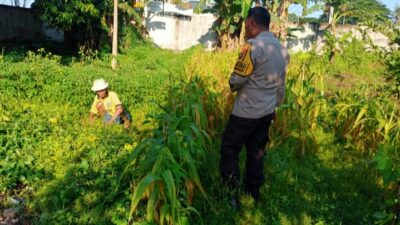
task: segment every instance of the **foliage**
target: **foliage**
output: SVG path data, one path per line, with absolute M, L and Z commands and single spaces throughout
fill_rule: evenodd
M 288 9 L 291 4 L 301 4 L 303 7 L 303 17 L 317 10 L 321 9 L 322 5 L 317 4 L 318 0 L 309 1 L 305 0 L 297 0 L 293 1 L 285 0 L 269 0 L 259 1 L 245 0 L 223 1 L 216 0 L 213 11 L 217 12 L 219 17 L 219 22 L 216 28 L 218 34 L 221 47 L 225 49 L 228 48 L 233 49 L 239 40 L 240 45 L 244 40 L 244 19 L 246 18 L 248 10 L 252 7 L 253 3 L 259 4 L 262 3 L 269 11 L 271 15 L 271 25 L 270 30 L 276 34 L 280 39 L 286 39 L 287 31 L 287 21 L 289 21 L 289 16 Z M 314 6 L 308 7 L 311 2 L 317 3 Z
M 388 68 L 387 75 L 388 75 L 388 79 L 392 81 L 393 85 L 389 87 L 398 99 L 400 95 L 400 66 L 399 61 L 400 57 L 398 49 L 400 45 L 400 28 L 392 20 L 386 19 L 382 24 L 377 24 L 372 21 L 366 21 L 364 24 L 376 31 L 380 32 L 388 37 L 390 42 L 389 44 L 389 48 L 382 52 L 385 58 L 385 62 Z
M 36 10 L 42 20 L 51 25 L 66 32 L 66 41 L 73 47 L 78 47 L 83 46 L 87 49 L 98 49 L 104 45 L 104 36 L 108 37 L 107 43 L 110 43 L 112 32 L 112 21 L 113 5 L 112 1 L 104 0 L 96 1 L 92 0 L 78 1 L 48 1 L 38 0 L 33 3 L 32 7 Z M 143 25 L 141 17 L 132 7 L 134 1 L 130 0 L 122 0 L 118 6 L 120 10 L 120 23 L 119 30 L 124 30 L 131 27 L 131 20 L 135 21 L 136 26 L 140 33 L 143 34 Z M 127 32 L 121 32 L 120 39 L 124 39 L 124 35 Z
M 399 131 L 396 127 L 396 122 L 400 121 L 393 114 L 390 119 L 390 123 L 388 123 L 382 128 L 385 139 L 385 145 L 381 145 L 378 153 L 375 158 L 376 163 L 376 167 L 382 176 L 383 184 L 385 188 L 385 208 L 375 214 L 377 220 L 377 224 L 395 224 L 400 222 L 400 204 L 399 200 L 400 196 L 400 173 L 398 151 L 399 141 Z M 398 99 L 400 98 L 400 54 L 398 50 L 400 43 L 400 28 L 392 21 L 386 20 L 384 25 L 371 27 L 385 34 L 389 37 L 391 42 L 389 50 L 383 53 L 387 68 L 387 74 L 390 82 L 388 86 L 393 95 Z
M 394 20 L 396 24 L 400 24 L 400 6 L 396 6 L 396 7 L 393 13 Z
M 394 83 L 393 87 L 391 88 L 393 93 L 398 97 L 396 98 L 400 98 L 400 54 L 398 50 L 398 49 L 400 45 L 400 28 L 394 24 L 393 23 L 389 23 L 390 26 L 387 26 L 386 29 L 389 33 L 389 36 L 391 39 L 392 50 L 387 53 L 386 63 L 388 67 L 389 77 Z
M 310 153 L 315 152 L 318 148 L 318 144 L 316 132 L 317 122 L 320 113 L 326 106 L 326 100 L 313 86 L 314 77 L 312 75 L 308 77 L 305 76 L 305 70 L 303 70 L 301 75 L 296 78 L 288 79 L 287 84 L 288 90 L 286 99 L 287 102 L 279 109 L 278 114 L 281 114 L 283 119 L 289 117 L 293 119 L 286 121 L 277 119 L 274 126 L 278 132 L 282 132 L 281 136 L 281 141 L 290 138 L 297 140 L 297 150 L 299 155 L 304 157 L 307 151 Z M 275 145 L 279 145 L 281 143 L 274 143 Z
M 391 89 L 392 91 L 399 100 L 400 96 L 400 55 L 399 51 L 395 51 L 388 54 L 387 60 L 387 64 L 389 71 L 389 77 L 392 81 L 393 79 L 394 84 Z
M 129 219 L 135 224 L 187 224 L 372 224 L 378 219 L 393 216 L 393 172 L 398 170 L 399 121 L 400 111 L 384 87 L 385 81 L 381 78 L 386 64 L 373 52 L 366 52 L 360 42 L 352 41 L 341 47 L 342 54 L 337 54 L 331 64 L 327 55 L 319 55 L 314 52 L 292 54 L 287 80 L 286 101 L 278 110 L 270 135 L 270 142 L 265 167 L 267 181 L 261 191 L 263 201 L 256 205 L 246 194 L 241 193 L 242 213 L 236 213 L 227 206 L 227 193 L 220 180 L 218 169 L 220 136 L 231 109 L 233 97 L 226 82 L 237 55 L 232 52 L 204 52 L 200 47 L 181 53 L 174 53 L 145 45 L 139 46 L 119 57 L 120 67 L 115 72 L 109 69 L 107 59 L 92 58 L 88 61 L 70 60 L 41 51 L 34 53 L 10 53 L 6 48 L 0 67 L 0 157 L 0 186 L 2 195 L 13 196 L 20 190 L 30 190 L 22 196 L 27 199 L 25 212 L 30 216 L 32 224 L 127 224 Z M 98 77 L 104 77 L 133 114 L 134 126 L 130 131 L 117 126 L 104 127 L 100 124 L 88 126 L 86 118 L 88 109 L 93 99 L 90 89 L 91 82 Z M 386 184 L 372 165 L 377 165 Z M 246 155 L 243 151 L 240 157 L 242 163 Z
M 247 12 L 252 6 L 254 1 L 250 0 L 221 1 L 216 0 L 214 10 L 219 14 L 219 23 L 216 29 L 218 34 L 221 47 L 225 49 L 228 48 L 234 48 L 237 44 L 238 38 L 240 38 L 239 43 L 243 43 L 244 39 L 244 20 L 247 16 Z M 263 4 L 267 6 L 271 15 L 271 19 L 273 22 L 271 29 L 272 31 L 277 33 L 282 39 L 286 38 L 286 24 L 283 22 L 288 21 L 288 9 L 291 4 L 302 4 L 305 9 L 304 13 L 305 15 L 319 9 L 320 5 L 316 5 L 307 9 L 307 5 L 308 1 L 298 0 L 293 2 L 285 0 L 274 0 L 270 1 L 263 1 Z M 274 26 L 280 27 L 276 30 Z M 281 34 L 282 29 L 285 33 Z
M 74 45 L 83 45 L 88 48 L 93 48 L 97 47 L 98 38 L 102 32 L 106 32 L 107 28 L 106 24 L 101 20 L 110 7 L 111 1 L 93 1 L 89 0 L 81 1 L 46 1 L 38 0 L 33 3 L 32 7 L 39 14 L 41 19 L 50 25 L 62 30 L 66 31 L 66 39 Z
M 199 173 L 198 168 L 204 160 L 210 144 L 210 136 L 205 132 L 209 129 L 206 112 L 207 104 L 213 105 L 213 99 L 199 78 L 193 77 L 188 83 L 184 82 L 170 88 L 166 97 L 167 101 L 166 105 L 160 106 L 163 112 L 152 117 L 155 121 L 159 121 L 158 127 L 153 130 L 149 138 L 143 139 L 139 145 L 132 153 L 125 171 L 131 170 L 140 171 L 140 179 L 133 193 L 130 214 L 136 212 L 139 202 L 147 191 L 147 222 L 156 222 L 162 224 L 185 224 L 191 213 L 199 214 L 197 210 L 192 207 L 193 199 L 196 190 L 206 197 Z
M 385 83 L 376 79 L 382 75 L 383 62 L 375 63 L 381 59 L 374 52 L 365 52 L 362 42 L 352 41 L 342 48 L 343 52 L 330 66 L 328 57 L 322 57 L 314 53 L 301 53 L 293 55 L 289 69 L 286 102 L 278 109 L 276 119 L 270 134 L 270 151 L 267 155 L 267 185 L 262 194 L 268 201 L 255 208 L 247 199 L 240 199 L 245 206 L 245 213 L 238 216 L 229 213 L 229 210 L 221 210 L 218 215 L 212 219 L 205 219 L 205 223 L 214 224 L 269 224 L 273 223 L 282 224 L 314 224 L 357 223 L 361 221 L 366 224 L 373 223 L 376 209 L 385 205 L 379 200 L 372 202 L 362 198 L 362 194 L 357 197 L 345 194 L 334 197 L 338 192 L 334 192 L 331 197 L 321 197 L 317 198 L 337 199 L 337 203 L 327 202 L 313 214 L 309 212 L 320 203 L 312 197 L 316 187 L 315 193 L 324 193 L 339 189 L 341 193 L 348 193 L 349 188 L 358 193 L 356 186 L 365 187 L 370 191 L 375 190 L 381 198 L 383 194 L 381 187 L 365 183 L 358 178 L 355 178 L 359 184 L 353 184 L 354 177 L 368 177 L 376 182 L 379 178 L 373 167 L 366 165 L 366 161 L 372 161 L 380 145 L 386 145 L 384 127 L 392 127 L 388 133 L 394 141 L 400 128 L 396 122 L 400 113 L 386 93 L 376 94 Z M 194 70 L 203 75 L 214 74 L 214 78 L 220 81 L 215 84 L 222 94 L 227 86 L 220 82 L 226 78 L 221 71 L 206 65 L 212 62 L 222 66 L 222 70 L 229 65 L 219 60 L 219 56 L 208 53 L 201 53 L 193 58 L 199 67 Z M 368 212 L 354 206 L 351 215 L 344 212 L 345 202 L 349 198 L 362 204 L 374 205 Z M 206 189 L 212 193 L 217 193 L 216 208 L 226 207 L 223 202 L 227 195 L 217 186 Z M 338 74 L 347 74 L 343 83 L 351 83 L 351 86 L 332 82 Z M 349 176 L 350 182 L 331 179 L 335 176 Z M 314 168 L 307 172 L 298 172 L 307 168 L 310 163 L 324 168 Z M 211 156 L 213 165 L 217 168 L 218 162 L 217 152 Z M 218 183 L 218 179 L 205 176 L 207 183 Z M 337 165 L 329 160 L 343 160 L 345 165 Z M 230 105 L 229 95 L 223 95 L 226 102 L 221 104 Z M 228 221 L 214 220 L 219 217 L 230 218 Z M 296 155 L 301 161 L 287 159 Z M 289 194 L 298 188 L 295 196 Z M 319 174 L 310 177 L 304 174 Z M 302 165 L 293 166 L 294 161 Z M 325 181 L 323 174 L 329 174 Z M 352 218 L 355 214 L 359 215 L 357 219 Z M 287 187 L 287 193 L 281 187 Z M 208 210 L 202 209 L 208 215 Z M 325 207 L 328 203 L 333 206 Z M 316 155 L 318 159 L 311 159 Z M 326 186 L 327 190 L 321 192 Z M 323 215 L 319 218 L 315 215 Z
M 99 24 L 101 15 L 106 8 L 110 6 L 110 1 L 102 1 L 101 3 L 97 3 L 89 0 L 83 1 L 59 2 L 61 1 L 42 1 L 37 1 L 31 6 L 37 10 L 41 11 L 41 18 L 45 21 L 52 25 L 64 30 L 71 30 L 74 25 L 78 25 Z
M 214 7 L 211 11 L 218 13 L 219 18 L 218 20 L 218 24 L 215 28 L 219 38 L 220 45 L 223 49 L 236 47 L 234 46 L 237 45 L 237 39 L 240 35 L 241 31 L 244 31 L 244 19 L 246 18 L 248 10 L 249 10 L 253 2 L 252 0 L 238 0 L 230 1 L 216 0 Z
M 377 0 L 327 0 L 326 3 L 327 3 L 335 8 L 335 12 L 336 22 L 334 23 L 345 23 L 356 24 L 363 21 L 368 20 L 382 21 L 382 18 L 388 18 L 390 14 L 390 10 L 382 3 Z
M 143 8 L 132 8 L 128 2 L 123 2 L 119 4 L 119 9 L 122 13 L 121 23 L 120 32 L 120 38 L 119 51 L 124 52 L 128 51 L 135 44 L 142 41 L 146 41 L 147 31 L 143 22 L 144 21 L 143 14 Z M 145 1 L 143 7 L 150 1 Z M 134 26 L 131 25 L 134 24 Z
M 386 196 L 386 207 L 380 212 L 378 212 L 374 215 L 377 219 L 377 224 L 383 225 L 386 224 L 394 224 L 399 222 L 400 205 L 399 200 L 400 194 L 399 190 L 400 176 L 400 172 L 398 152 L 399 152 L 398 146 L 399 142 L 398 138 L 390 138 L 393 140 L 385 146 L 381 145 L 379 152 L 375 157 L 376 167 L 380 173 L 383 179 L 383 184 L 386 188 L 385 198 Z M 400 135 L 397 132 L 396 135 Z
M 339 110 L 344 120 L 354 120 L 354 124 L 346 122 L 343 127 L 337 127 L 336 129 L 342 132 L 341 138 L 351 138 L 351 143 L 356 145 L 358 149 L 365 149 L 366 146 L 371 146 L 379 152 L 373 157 L 376 163 L 376 167 L 382 177 L 382 184 L 385 190 L 385 207 L 374 215 L 377 220 L 376 224 L 394 224 L 398 223 L 400 210 L 399 197 L 399 187 L 400 175 L 398 166 L 398 150 L 397 146 L 399 141 L 399 129 L 397 108 L 391 106 L 387 101 L 380 101 L 380 102 L 364 99 L 358 104 L 350 104 L 350 102 L 360 101 L 359 96 L 353 99 L 349 99 L 347 104 L 342 105 Z M 379 21 L 366 20 L 363 24 L 386 35 L 390 40 L 390 45 L 388 49 L 379 50 L 376 54 L 382 55 L 384 59 L 383 63 L 387 66 L 386 74 L 388 75 L 388 83 L 378 91 L 381 91 L 384 87 L 398 98 L 400 94 L 399 90 L 400 58 L 398 47 L 400 43 L 400 35 L 398 27 L 391 21 L 387 19 L 383 19 Z M 341 57 L 357 49 L 347 43 L 340 44 L 335 45 L 343 49 L 343 53 Z M 359 62 L 360 50 L 354 52 L 350 57 L 345 57 L 347 61 L 355 61 L 355 64 Z M 331 35 L 327 35 L 327 41 L 333 43 L 336 38 Z M 366 136 L 367 130 L 375 130 L 375 133 L 369 132 Z M 363 43 L 357 48 L 364 49 Z M 348 115 L 354 115 L 355 120 Z M 358 123 L 363 123 L 362 127 Z M 336 46 L 331 44 L 327 46 Z M 352 93 L 347 96 L 352 96 Z
M 344 46 L 348 41 L 352 34 L 351 32 L 347 33 L 341 37 L 339 38 L 334 35 L 336 34 L 333 34 L 327 30 L 324 33 L 325 40 L 324 53 L 327 54 L 330 61 L 333 61 L 336 54 L 341 52 Z
M 41 50 L 37 53 L 29 52 L 23 61 L 13 62 L 6 49 L 5 59 L 0 65 L 1 88 L 0 121 L 0 178 L 0 194 L 9 193 L 13 190 L 29 190 L 28 195 L 24 194 L 24 198 L 32 198 L 26 206 L 32 211 L 31 220 L 33 224 L 125 224 L 128 219 L 130 188 L 129 181 L 135 172 L 128 172 L 125 180 L 119 181 L 130 152 L 137 144 L 139 139 L 134 126 L 132 130 L 125 130 L 121 127 L 104 127 L 100 124 L 89 126 L 86 117 L 94 95 L 89 89 L 93 80 L 100 77 L 105 78 L 119 95 L 123 103 L 133 115 L 135 127 L 144 122 L 145 114 L 157 112 L 157 108 L 149 102 L 160 99 L 169 73 L 179 73 L 179 61 L 184 61 L 186 54 L 177 54 L 170 52 L 154 52 L 152 47 L 143 46 L 125 56 L 121 56 L 120 60 L 125 66 L 116 71 L 110 71 L 106 62 L 93 59 L 89 62 L 73 61 L 67 66 L 63 66 L 61 57 L 52 55 Z M 144 130 L 153 125 L 139 126 Z M 169 70 L 164 67 L 165 63 L 176 66 L 168 66 Z

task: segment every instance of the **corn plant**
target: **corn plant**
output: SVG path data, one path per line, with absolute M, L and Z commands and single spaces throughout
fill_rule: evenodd
M 208 98 L 209 94 L 202 84 L 201 79 L 194 77 L 188 82 L 182 82 L 170 88 L 165 105 L 158 104 L 163 112 L 150 117 L 159 124 L 151 133 L 150 137 L 143 140 L 133 152 L 126 167 L 126 171 L 132 168 L 139 170 L 142 175 L 134 185 L 133 190 L 130 214 L 130 222 L 134 221 L 140 202 L 143 198 L 147 199 L 146 219 L 150 222 L 156 222 L 160 224 L 187 224 L 190 213 L 198 214 L 197 210 L 191 206 L 197 189 L 203 197 L 207 198 L 201 183 L 198 168 L 202 161 L 204 161 L 207 148 L 210 144 L 210 138 L 206 132 L 209 125 L 204 105 L 216 103 L 214 98 Z
M 398 113 L 389 100 L 377 100 L 365 94 L 364 95 L 347 91 L 345 92 L 339 92 L 335 98 L 337 102 L 335 103 L 334 110 L 332 111 L 335 123 L 334 127 L 338 140 L 347 140 L 348 144 L 361 151 L 372 155 L 376 150 L 381 141 L 385 139 L 389 131 L 394 127 L 395 115 Z M 366 86 L 362 89 L 364 93 L 368 93 L 369 87 Z
M 234 101 L 234 96 L 230 89 L 228 84 L 229 76 L 232 71 L 237 55 L 233 52 L 226 51 L 222 51 L 218 53 L 206 52 L 200 49 L 196 49 L 191 59 L 187 63 L 185 69 L 185 73 L 189 76 L 193 77 L 197 75 L 202 77 L 202 85 L 204 89 L 209 89 L 210 91 L 208 98 L 212 98 L 212 102 L 218 102 L 214 105 L 208 104 L 204 104 L 209 123 L 209 132 L 219 132 L 222 127 L 223 127 L 225 118 L 228 118 L 230 113 L 231 113 Z
M 299 155 L 304 156 L 307 149 L 312 152 L 318 149 L 318 143 L 315 132 L 317 127 L 320 125 L 318 119 L 326 104 L 323 90 L 317 90 L 315 87 L 319 81 L 319 77 L 317 75 L 313 74 L 307 76 L 305 67 L 299 77 L 288 78 L 287 83 L 286 101 L 282 106 L 278 108 L 276 120 L 274 122 L 274 129 L 277 134 L 273 134 L 273 136 L 277 135 L 277 137 L 271 139 L 271 146 L 277 146 L 281 143 L 289 138 L 293 138 L 297 141 L 298 151 Z

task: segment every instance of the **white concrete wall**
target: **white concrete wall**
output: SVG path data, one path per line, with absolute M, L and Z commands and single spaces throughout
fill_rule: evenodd
M 160 47 L 163 48 L 175 50 L 183 50 L 199 44 L 203 45 L 209 49 L 213 48 L 217 40 L 217 36 L 213 28 L 214 23 L 217 19 L 213 14 L 197 14 L 190 16 L 181 16 L 172 14 L 168 15 L 164 15 L 153 13 L 149 13 L 146 22 L 146 27 L 153 42 Z
M 150 2 L 145 9 L 146 27 L 150 37 L 156 45 L 162 48 L 177 50 L 183 50 L 199 44 L 204 45 L 206 48 L 211 49 L 215 46 L 217 39 L 217 35 L 213 28 L 217 18 L 212 14 L 195 14 L 192 9 L 182 9 L 175 5 L 166 3 L 164 5 L 160 2 Z
M 311 50 L 314 44 L 317 43 L 321 44 L 322 40 L 321 34 L 319 34 L 319 28 L 318 24 L 304 24 L 303 26 L 299 26 L 292 24 L 294 25 L 288 26 L 292 29 L 299 29 L 292 32 L 293 37 L 291 37 L 287 38 L 287 42 L 286 44 L 287 48 L 294 52 L 303 51 L 307 51 Z
M 376 46 L 382 48 L 388 48 L 390 43 L 390 42 L 389 38 L 382 34 L 377 32 L 375 32 L 371 29 L 365 26 L 358 27 L 356 26 L 350 26 L 342 25 L 344 26 L 339 26 L 338 35 L 344 34 L 350 32 L 352 32 L 354 37 L 360 40 L 363 39 L 363 34 L 361 33 L 365 33 L 367 37 L 371 39 L 372 43 Z
M 146 25 L 149 35 L 155 44 L 162 48 L 177 50 L 183 50 L 198 44 L 204 45 L 211 50 L 217 42 L 217 35 L 213 28 L 217 20 L 216 16 L 212 14 L 194 14 L 192 9 L 182 9 L 175 5 L 166 3 L 164 6 L 161 2 L 150 2 L 145 9 Z M 292 32 L 293 37 L 287 38 L 286 47 L 294 52 L 303 51 L 310 51 L 314 46 L 318 52 L 324 47 L 324 32 L 327 28 L 329 24 L 321 24 L 311 23 L 302 25 L 294 24 L 290 24 L 289 27 L 296 30 Z M 362 36 L 357 27 L 353 25 L 336 25 L 336 36 L 340 37 L 343 34 L 351 31 L 354 37 L 361 39 Z M 368 30 L 367 33 L 375 45 L 387 49 L 389 42 L 388 38 L 381 34 Z
M 313 23 L 309 24 L 305 24 L 301 27 L 295 24 L 292 24 L 288 27 L 293 28 L 298 28 L 300 29 L 291 33 L 295 36 L 287 39 L 287 48 L 294 52 L 303 51 L 303 52 L 308 51 L 315 47 L 317 51 L 321 50 L 324 44 L 324 30 L 328 29 L 328 24 L 318 24 Z M 374 45 L 383 48 L 388 48 L 390 42 L 388 38 L 382 34 L 371 30 L 366 27 L 361 27 L 361 28 L 371 40 Z M 362 34 L 359 30 L 360 28 L 356 26 L 352 25 L 337 25 L 335 31 L 335 36 L 339 37 L 351 31 L 354 37 L 360 40 L 363 38 Z

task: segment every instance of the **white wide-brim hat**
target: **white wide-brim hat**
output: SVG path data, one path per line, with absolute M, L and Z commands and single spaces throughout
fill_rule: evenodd
M 108 87 L 108 83 L 103 79 L 99 79 L 95 80 L 91 89 L 91 90 L 95 92 L 103 90 L 107 88 Z

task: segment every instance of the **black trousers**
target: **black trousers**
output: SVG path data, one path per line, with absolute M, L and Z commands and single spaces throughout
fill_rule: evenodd
M 240 182 L 239 159 L 239 154 L 243 146 L 245 146 L 247 153 L 245 178 L 244 181 L 247 190 L 259 192 L 258 191 L 264 181 L 263 162 L 265 152 L 265 148 L 268 141 L 268 133 L 271 122 L 274 116 L 274 113 L 271 114 L 259 119 L 252 119 L 244 118 L 233 115 L 230 116 L 227 126 L 222 136 L 221 150 L 220 169 L 221 175 L 223 179 L 230 188 L 235 189 L 237 188 Z

